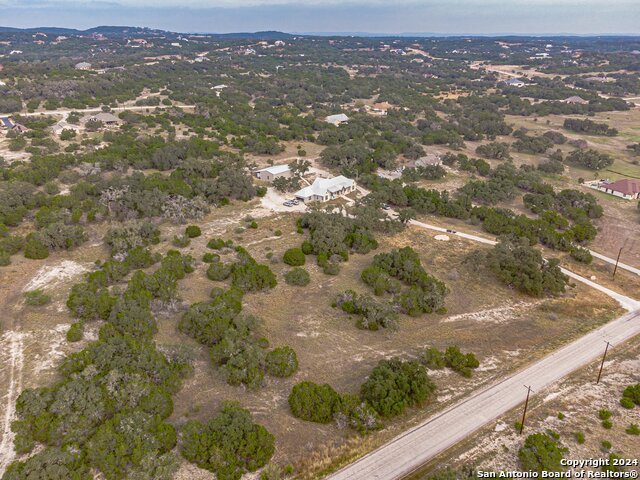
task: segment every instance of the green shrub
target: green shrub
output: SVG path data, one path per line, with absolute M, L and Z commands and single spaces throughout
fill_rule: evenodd
M 633 409 L 635 406 L 635 404 L 631 398 L 626 397 L 622 397 L 620 400 L 620 405 L 625 408 L 628 409 Z
M 310 282 L 310 278 L 309 274 L 304 268 L 296 267 L 285 274 L 285 280 L 287 284 L 297 286 L 307 286 Z
M 225 402 L 220 413 L 205 423 L 194 421 L 187 422 L 182 429 L 181 435 L 180 452 L 185 459 L 201 468 L 214 472 L 218 480 L 239 480 L 246 471 L 253 472 L 266 465 L 272 457 L 275 450 L 275 438 L 263 426 L 255 423 L 249 411 L 232 402 Z
M 83 339 L 83 330 L 84 326 L 83 322 L 73 322 L 66 334 L 67 341 L 72 342 L 77 342 Z
M 334 415 L 337 425 L 342 428 L 349 427 L 357 431 L 362 434 L 381 428 L 382 424 L 376 411 L 368 404 L 356 395 L 343 395 L 340 404 L 338 411 Z
M 45 244 L 33 235 L 27 239 L 24 250 L 24 254 L 25 258 L 34 259 L 46 259 L 49 255 L 49 251 Z
M 222 249 L 226 247 L 231 247 L 234 243 L 230 240 L 226 241 L 222 239 L 218 238 L 216 239 L 212 239 L 207 243 L 207 247 L 211 249 L 218 250 Z
M 32 306 L 41 306 L 47 304 L 51 301 L 51 297 L 43 292 L 40 288 L 35 290 L 24 292 L 25 302 L 26 304 Z
M 441 351 L 434 347 L 429 348 L 420 353 L 420 361 L 429 369 L 441 369 L 445 367 L 445 362 L 444 357 Z
M 630 424 L 628 428 L 625 431 L 627 434 L 636 436 L 640 435 L 640 427 L 636 424 Z
M 565 418 L 565 414 L 562 412 L 560 412 L 557 414 L 557 418 L 560 420 L 564 420 Z
M 305 264 L 305 255 L 301 249 L 296 247 L 286 250 L 283 256 L 283 260 L 287 265 L 294 266 L 301 266 Z
M 444 361 L 446 366 L 466 377 L 471 377 L 472 373 L 472 370 L 478 367 L 479 363 L 474 354 L 472 353 L 463 354 L 457 346 L 449 346 L 446 350 L 444 356 Z
M 627 398 L 631 400 L 635 405 L 640 405 L 640 382 L 639 384 L 631 385 L 627 386 L 623 392 L 623 398 Z
M 292 413 L 295 417 L 304 420 L 319 423 L 329 423 L 333 420 L 333 416 L 340 406 L 340 396 L 329 384 L 319 385 L 308 381 L 304 381 L 294 386 L 288 398 L 288 402 Z
M 185 235 L 189 237 L 190 238 L 195 238 L 200 237 L 202 233 L 200 227 L 196 225 L 190 225 L 186 227 L 185 231 Z
M 249 228 L 253 229 L 257 229 L 258 227 L 258 225 L 256 221 L 251 221 L 249 224 Z
M 387 360 L 381 360 L 373 370 L 366 382 L 361 387 L 361 394 L 363 399 L 375 409 L 377 413 L 384 417 L 389 417 L 399 415 L 409 406 L 420 405 L 429 399 L 435 391 L 436 386 L 429 378 L 424 367 L 416 361 L 403 361 L 398 358 Z
M 202 258 L 203 262 L 208 263 L 212 263 L 219 262 L 220 260 L 220 255 L 213 253 L 209 252 L 204 254 Z
M 190 245 L 190 237 L 185 234 L 185 235 L 178 236 L 174 236 L 172 242 L 173 246 L 177 247 L 178 248 L 184 248 Z
M 296 354 L 294 350 L 287 346 L 283 346 L 274 349 L 266 355 L 266 369 L 269 374 L 278 377 L 289 377 L 297 371 L 298 367 L 298 362 Z
M 524 470 L 530 470 L 540 473 L 544 471 L 558 472 L 567 468 L 561 464 L 564 456 L 568 450 L 564 447 L 557 440 L 555 432 L 547 432 L 546 434 L 540 433 L 529 435 L 518 452 L 518 457 Z
M 603 451 L 607 451 L 611 450 L 612 446 L 611 442 L 607 440 L 602 440 L 601 443 L 601 447 Z
M 570 254 L 572 258 L 581 263 L 589 264 L 592 262 L 593 258 L 589 250 L 585 248 L 581 247 L 571 247 Z
M 607 420 L 611 418 L 612 414 L 612 412 L 607 409 L 600 409 L 598 412 L 598 417 L 602 420 Z
M 282 231 L 279 229 L 277 229 L 274 233 L 274 235 L 279 237 L 282 236 Z
M 585 436 L 583 432 L 577 431 L 578 432 L 574 432 L 574 436 L 578 444 L 584 444 L 585 440 Z
M 211 280 L 218 281 L 222 281 L 227 279 L 232 273 L 233 265 L 224 263 L 220 261 L 216 261 L 218 262 L 211 263 L 206 272 L 207 277 Z
M 306 255 L 309 255 L 313 253 L 313 247 L 310 242 L 305 240 L 305 241 L 302 242 L 301 247 L 302 252 Z M 327 255 L 325 254 L 324 254 L 325 256 Z
M 328 262 L 323 268 L 323 273 L 327 274 L 328 275 L 335 276 L 339 274 L 340 270 L 340 264 L 338 263 Z
M 607 429 L 611 429 L 613 425 L 611 421 L 609 420 L 603 420 L 602 423 L 603 428 Z
M 7 266 L 11 264 L 11 257 L 9 253 L 3 250 L 0 250 L 0 267 L 3 266 Z

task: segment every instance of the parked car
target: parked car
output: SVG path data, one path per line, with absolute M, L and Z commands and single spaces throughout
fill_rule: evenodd
M 451 233 L 454 234 L 458 232 L 456 231 L 451 229 L 447 229 L 446 231 L 447 233 Z
M 384 203 L 383 202 L 382 207 L 385 210 L 389 210 L 391 208 L 388 204 Z

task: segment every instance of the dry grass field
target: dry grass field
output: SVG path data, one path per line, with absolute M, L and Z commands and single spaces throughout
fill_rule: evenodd
M 273 252 L 272 267 L 280 282 L 272 292 L 246 295 L 243 310 L 263 319 L 263 332 L 273 346 L 288 345 L 296 349 L 301 369 L 291 378 L 282 380 L 268 377 L 266 387 L 256 390 L 228 386 L 217 370 L 210 365 L 207 350 L 176 330 L 180 314 L 158 316 L 159 330 L 156 340 L 159 345 L 184 345 L 192 351 L 196 361 L 195 374 L 174 398 L 175 410 L 172 419 L 177 425 L 190 418 L 205 419 L 215 411 L 223 400 L 239 400 L 277 437 L 276 463 L 293 463 L 301 476 L 314 476 L 376 446 L 397 433 L 485 384 L 531 361 L 619 314 L 619 308 L 607 297 L 579 285 L 560 298 L 537 301 L 499 285 L 488 272 L 465 262 L 466 256 L 478 246 L 457 238 L 446 242 L 435 240 L 432 232 L 411 228 L 395 236 L 382 238 L 378 252 L 409 245 L 419 252 L 426 270 L 444 280 L 450 289 L 446 315 L 431 315 L 415 318 L 401 316 L 398 330 L 370 332 L 357 329 L 354 319 L 330 306 L 336 294 L 349 288 L 368 293 L 368 288 L 359 279 L 360 271 L 369 264 L 374 254 L 352 256 L 337 277 L 325 276 L 316 266 L 313 256 L 306 263 L 313 282 L 306 288 L 285 285 L 283 275 L 289 267 L 278 261 L 286 248 L 300 244 L 304 237 L 296 232 L 294 214 L 273 214 L 254 203 L 219 208 L 201 222 L 203 234 L 182 251 L 200 259 L 210 238 L 223 237 L 245 246 L 257 260 L 268 263 L 266 255 Z M 95 259 L 108 257 L 99 241 L 104 231 L 92 231 L 90 243 L 64 256 L 53 255 L 44 261 L 31 261 L 15 257 L 14 263 L 1 271 L 3 292 L 1 301 L 3 343 L 0 382 L 10 390 L 1 407 L 2 419 L 20 389 L 50 383 L 56 377 L 55 368 L 62 356 L 83 344 L 69 345 L 63 337 L 71 321 L 64 305 L 71 285 L 80 280 L 83 271 L 90 270 Z M 388 423 L 385 429 L 365 438 L 331 425 L 320 425 L 296 420 L 288 412 L 287 397 L 292 385 L 303 380 L 332 384 L 340 392 L 355 392 L 379 359 L 395 356 L 412 357 L 424 346 L 445 347 L 452 344 L 476 353 L 482 364 L 471 380 L 444 371 L 432 372 L 439 389 L 438 400 Z M 180 283 L 180 295 L 186 304 L 206 300 L 212 287 L 223 285 L 205 278 L 206 265 L 200 261 L 195 272 Z M 54 298 L 46 307 L 26 307 L 21 291 L 40 286 Z M 171 248 L 170 239 L 184 226 L 163 227 L 162 243 L 157 247 L 160 252 Z M 246 215 L 256 218 L 258 229 L 244 229 Z M 3 448 L 9 448 L 11 435 L 5 429 L 2 439 Z M 95 338 L 98 325 L 90 325 L 88 339 Z M 185 478 L 196 478 L 192 468 Z

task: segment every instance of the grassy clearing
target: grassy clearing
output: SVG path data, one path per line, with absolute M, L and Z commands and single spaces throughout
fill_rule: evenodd
M 451 290 L 447 303 L 448 315 L 432 315 L 415 318 L 400 316 L 398 331 L 363 332 L 355 327 L 355 320 L 331 307 L 331 298 L 347 288 L 370 293 L 359 279 L 360 270 L 369 264 L 375 252 L 365 256 L 353 255 L 336 278 L 324 275 L 316 265 L 314 257 L 308 257 L 305 267 L 311 275 L 311 284 L 303 289 L 284 284 L 283 274 L 291 268 L 276 260 L 270 265 L 280 283 L 272 292 L 246 295 L 244 311 L 264 319 L 263 332 L 273 346 L 290 345 L 298 354 L 301 369 L 290 379 L 269 379 L 265 388 L 255 391 L 228 386 L 218 372 L 209 365 L 206 350 L 176 331 L 178 315 L 160 319 L 159 343 L 188 345 L 197 357 L 196 374 L 175 398 L 174 422 L 180 423 L 189 418 L 204 419 L 212 413 L 224 399 L 237 399 L 277 436 L 277 461 L 294 463 L 303 477 L 314 477 L 360 455 L 484 384 L 490 382 L 604 322 L 617 313 L 615 305 L 607 298 L 578 287 L 563 299 L 535 300 L 515 293 L 494 281 L 485 271 L 475 272 L 462 260 L 476 245 L 455 239 L 448 242 L 435 241 L 431 232 L 410 229 L 394 237 L 384 238 L 379 251 L 409 245 L 420 253 L 425 269 L 446 281 Z M 292 385 L 303 380 L 331 383 L 338 391 L 355 393 L 375 364 L 382 358 L 398 355 L 411 357 L 423 346 L 443 347 L 456 343 L 465 351 L 474 351 L 481 360 L 481 368 L 470 382 L 447 372 L 434 372 L 439 388 L 438 402 L 409 412 L 379 433 L 363 438 L 330 425 L 320 425 L 299 421 L 289 414 L 286 400 Z M 258 261 L 268 262 L 267 253 L 279 260 L 286 249 L 300 243 L 304 237 L 295 233 L 292 215 L 257 219 L 259 227 L 234 235 L 235 226 L 229 225 L 224 238 L 232 237 L 242 243 Z M 189 303 L 205 300 L 211 288 L 222 284 L 207 280 L 202 266 L 182 284 L 181 296 Z M 199 258 L 208 237 L 195 238 L 188 250 Z M 282 229 L 282 237 L 274 237 L 272 231 Z

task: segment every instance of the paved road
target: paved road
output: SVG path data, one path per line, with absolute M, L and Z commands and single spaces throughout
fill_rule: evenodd
M 66 116 L 73 112 L 82 113 L 97 113 L 102 112 L 102 108 L 98 107 L 96 108 L 75 109 L 57 110 L 53 110 L 34 112 L 21 113 L 18 115 L 25 117 L 32 116 L 55 115 L 61 115 Z M 115 107 L 110 109 L 111 112 L 132 111 L 136 111 L 161 108 L 171 108 L 171 106 L 161 105 L 155 106 L 129 106 Z M 175 107 L 189 109 L 195 108 L 195 105 L 172 105 Z
M 484 389 L 413 428 L 329 477 L 330 480 L 367 480 L 372 479 L 389 480 L 402 478 L 419 468 L 433 458 L 523 402 L 525 398 L 524 385 L 530 385 L 534 394 L 551 385 L 575 370 L 594 361 L 602 355 L 605 340 L 617 345 L 640 334 L 640 302 L 620 294 L 567 270 L 563 269 L 564 273 L 616 299 L 629 313 L 597 329 L 518 372 Z M 447 229 L 412 220 L 411 225 L 455 235 L 475 241 L 491 245 L 496 244 L 495 240 L 460 232 L 447 232 Z
M 401 478 L 411 473 L 439 454 L 467 437 L 485 425 L 524 402 L 526 394 L 525 385 L 530 385 L 534 393 L 538 392 L 579 368 L 594 361 L 602 355 L 606 340 L 614 345 L 619 344 L 640 333 L 640 312 L 635 311 L 617 319 L 575 341 L 519 372 L 477 393 L 397 437 L 377 450 L 330 476 L 330 480 L 369 480 L 373 479 L 388 480 Z

